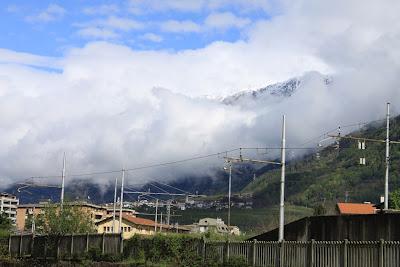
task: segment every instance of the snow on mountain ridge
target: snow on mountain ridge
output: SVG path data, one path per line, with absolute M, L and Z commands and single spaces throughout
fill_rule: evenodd
M 264 100 L 269 100 L 274 102 L 283 98 L 287 98 L 292 96 L 298 89 L 310 79 L 317 78 L 322 80 L 325 85 L 329 85 L 333 80 L 328 76 L 323 75 L 317 72 L 311 72 L 304 75 L 304 76 L 292 78 L 283 82 L 275 83 L 259 89 L 240 92 L 220 99 L 223 104 L 230 105 L 234 105 L 246 101 L 256 101 L 264 98 Z

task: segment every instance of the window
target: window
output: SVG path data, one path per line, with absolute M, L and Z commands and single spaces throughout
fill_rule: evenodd
M 105 233 L 106 231 L 106 227 L 104 225 L 103 230 Z
M 128 232 L 131 232 L 131 227 L 128 227 Z
M 96 220 L 100 220 L 102 217 L 102 215 L 98 214 L 96 214 L 95 217 Z
M 110 232 L 110 227 L 107 227 L 107 232 Z

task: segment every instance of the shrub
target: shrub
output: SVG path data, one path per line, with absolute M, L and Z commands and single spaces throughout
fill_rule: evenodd
M 146 238 L 135 236 L 125 242 L 124 253 L 124 258 L 132 258 L 139 261 L 161 262 L 162 261 L 170 262 L 174 264 L 174 266 L 201 266 L 201 257 L 198 255 L 197 250 L 200 239 L 187 236 L 177 235 L 157 235 L 151 238 Z

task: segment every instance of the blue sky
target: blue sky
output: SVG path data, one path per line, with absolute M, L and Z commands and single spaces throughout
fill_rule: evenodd
M 246 39 L 246 33 L 257 21 L 269 18 L 270 5 L 267 1 L 223 0 L 175 0 L 159 1 L 149 0 L 145 1 L 137 0 L 105 1 L 93 0 L 48 1 L 44 0 L 2 0 L 0 6 L 0 48 L 10 49 L 15 51 L 50 56 L 58 56 L 71 47 L 81 47 L 88 42 L 102 40 L 127 46 L 137 50 L 158 50 L 163 49 L 177 51 L 204 47 L 213 42 L 220 41 L 234 42 L 240 39 Z

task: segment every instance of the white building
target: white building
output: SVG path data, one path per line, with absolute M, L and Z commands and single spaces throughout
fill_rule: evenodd
M 0 196 L 0 213 L 5 213 L 10 220 L 11 220 L 14 225 L 16 224 L 16 220 L 17 206 L 19 204 L 19 200 L 16 196 L 6 193 L 1 193 Z

